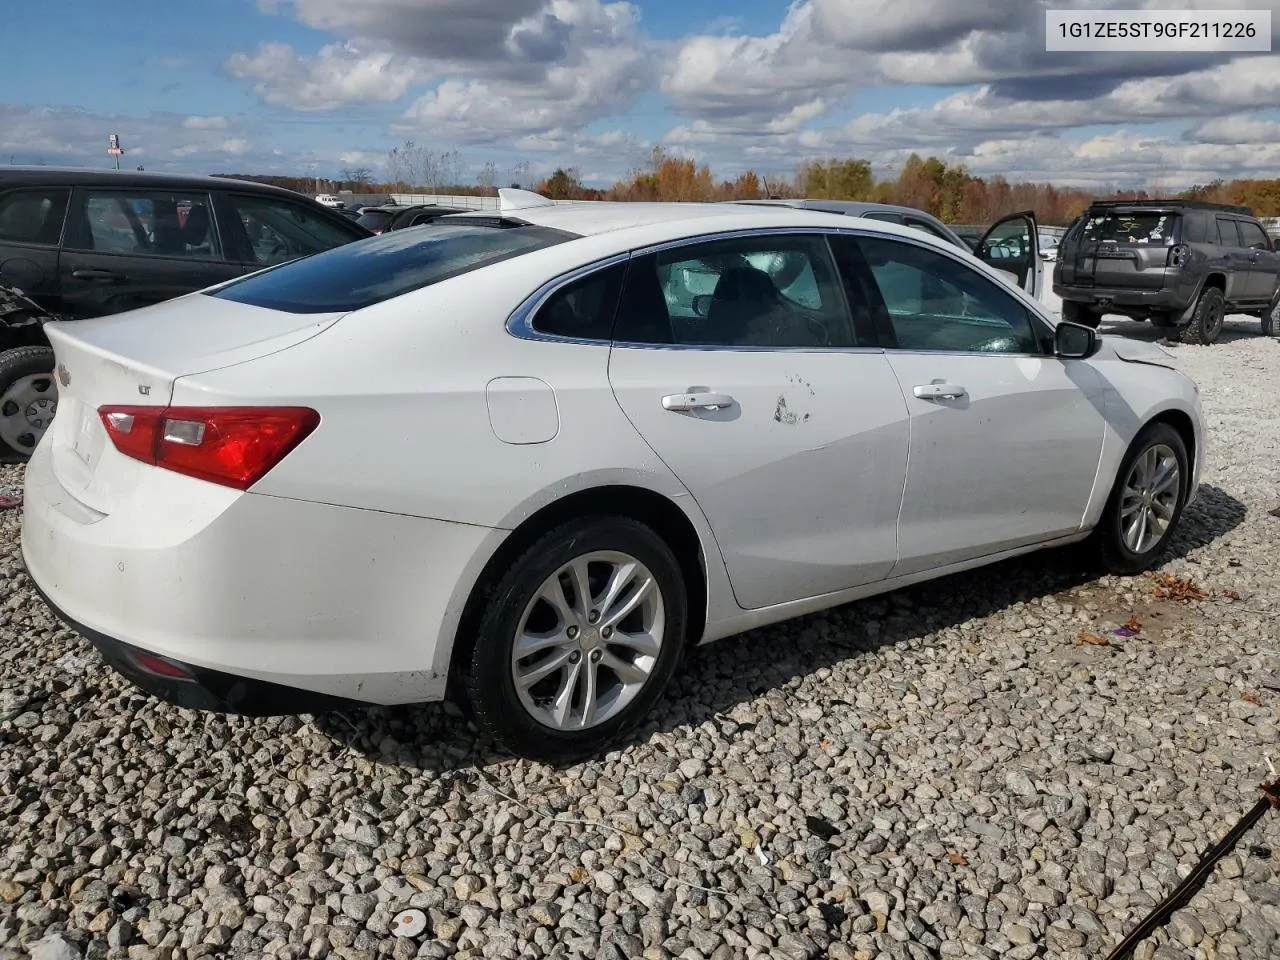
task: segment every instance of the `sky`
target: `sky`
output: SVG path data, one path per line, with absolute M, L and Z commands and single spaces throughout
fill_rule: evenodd
M 962 163 L 974 174 L 1087 187 L 1179 187 L 1223 177 L 1280 177 L 1280 53 L 1048 53 L 1045 49 L 1045 8 L 1272 9 L 1273 31 L 1280 35 L 1279 0 L 795 0 L 380 0 L 115 0 L 43 0 L 12 4 L 0 41 L 0 162 L 109 166 L 107 135 L 119 133 L 129 167 L 194 172 L 271 173 L 337 177 L 345 167 L 385 173 L 389 149 L 409 139 L 435 153 L 456 152 L 460 180 L 473 182 L 490 163 L 498 181 L 527 183 L 558 167 L 575 167 L 589 184 L 606 185 L 645 162 L 655 145 L 706 162 L 723 178 L 748 170 L 785 177 L 808 157 L 862 157 L 887 176 L 913 151 Z

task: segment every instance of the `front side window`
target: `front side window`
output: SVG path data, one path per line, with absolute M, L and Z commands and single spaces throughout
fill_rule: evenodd
M 265 266 L 313 255 L 352 242 L 358 238 L 340 224 L 317 212 L 288 201 L 270 197 L 234 196 L 228 198 L 247 235 L 254 262 Z
M 351 312 L 518 255 L 572 239 L 575 235 L 543 227 L 527 226 L 510 228 L 458 223 L 393 231 L 334 249 L 232 282 L 212 295 L 220 298 L 293 313 Z
M 89 189 L 84 197 L 84 220 L 69 244 L 76 248 L 98 252 L 188 259 L 211 260 L 221 259 L 221 252 L 211 216 L 208 194 L 151 190 L 125 191 L 100 191 Z
M 629 270 L 615 340 L 629 342 L 731 347 L 852 347 L 853 336 L 841 286 L 825 238 L 819 236 L 789 235 L 740 238 L 679 247 L 635 259 Z
M 0 241 L 38 244 L 56 246 L 60 238 L 70 193 L 69 189 L 53 187 L 13 190 L 0 197 Z
M 1013 353 L 1039 353 L 1032 323 L 1025 307 L 983 275 L 952 258 L 914 244 L 882 238 L 861 237 L 858 243 L 887 311 L 894 344 L 888 344 L 902 350 L 923 351 Z
M 1268 237 L 1258 224 L 1246 221 L 1236 221 L 1241 235 L 1242 245 L 1256 250 L 1271 250 L 1272 246 Z
M 599 270 L 557 289 L 538 310 L 532 321 L 533 328 L 540 333 L 567 338 L 606 341 L 610 339 L 626 269 L 626 264 L 619 264 Z

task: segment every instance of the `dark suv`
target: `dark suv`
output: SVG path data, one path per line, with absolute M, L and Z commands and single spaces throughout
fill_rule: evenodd
M 1171 338 L 1206 345 L 1217 340 L 1227 313 L 1249 313 L 1261 318 L 1264 333 L 1280 336 L 1280 255 L 1261 224 L 1248 208 L 1186 201 L 1094 202 L 1062 240 L 1052 288 L 1063 300 L 1063 319 L 1097 327 L 1103 314 L 1121 314 L 1171 329 Z
M 76 170 L 0 166 L 0 443 L 18 455 L 30 455 L 57 407 L 52 356 L 41 327 L 45 319 L 78 319 L 131 310 L 185 294 L 270 266 L 371 236 L 368 230 L 307 197 L 267 185 L 229 179 L 104 170 Z

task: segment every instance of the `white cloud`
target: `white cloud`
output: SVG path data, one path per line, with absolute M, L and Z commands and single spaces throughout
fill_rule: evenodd
M 267 103 L 303 111 L 323 111 L 349 103 L 394 101 L 402 97 L 421 76 L 418 64 L 388 51 L 365 52 L 353 43 L 327 44 L 313 57 L 302 57 L 287 43 L 263 43 L 254 54 L 236 53 L 227 60 L 226 68 L 233 77 L 255 81 L 255 90 Z

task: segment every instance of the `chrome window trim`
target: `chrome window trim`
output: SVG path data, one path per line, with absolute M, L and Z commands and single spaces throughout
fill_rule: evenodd
M 606 346 L 610 346 L 611 340 L 573 337 L 540 332 L 533 327 L 533 318 L 545 303 L 564 286 L 595 273 L 629 261 L 631 253 L 625 252 L 580 266 L 547 281 L 521 303 L 506 321 L 506 329 L 513 336 L 519 339 L 534 341 Z
M 973 266 L 957 255 L 954 245 L 935 237 L 937 245 L 914 237 L 890 235 L 852 223 L 848 226 L 808 226 L 786 227 L 768 226 L 711 233 L 665 241 L 640 247 L 579 266 L 547 281 L 522 302 L 509 316 L 505 325 L 509 334 L 521 340 L 634 349 L 724 351 L 729 352 L 894 354 L 911 353 L 932 356 L 955 356 L 1053 358 L 1053 353 L 1001 353 L 982 351 L 925 351 L 880 347 L 784 347 L 693 344 L 662 344 L 572 337 L 543 333 L 533 327 L 532 321 L 538 310 L 561 288 L 595 272 L 648 255 L 706 243 L 763 236 L 809 235 L 866 237 L 907 243 L 948 257 L 966 269 L 973 270 Z M 1050 336 L 1056 326 L 1037 303 L 1034 311 L 1019 297 L 1010 295 L 1014 301 L 1028 310 L 1034 331 L 1037 318 L 1045 325 Z M 972 252 L 960 251 L 977 260 Z

